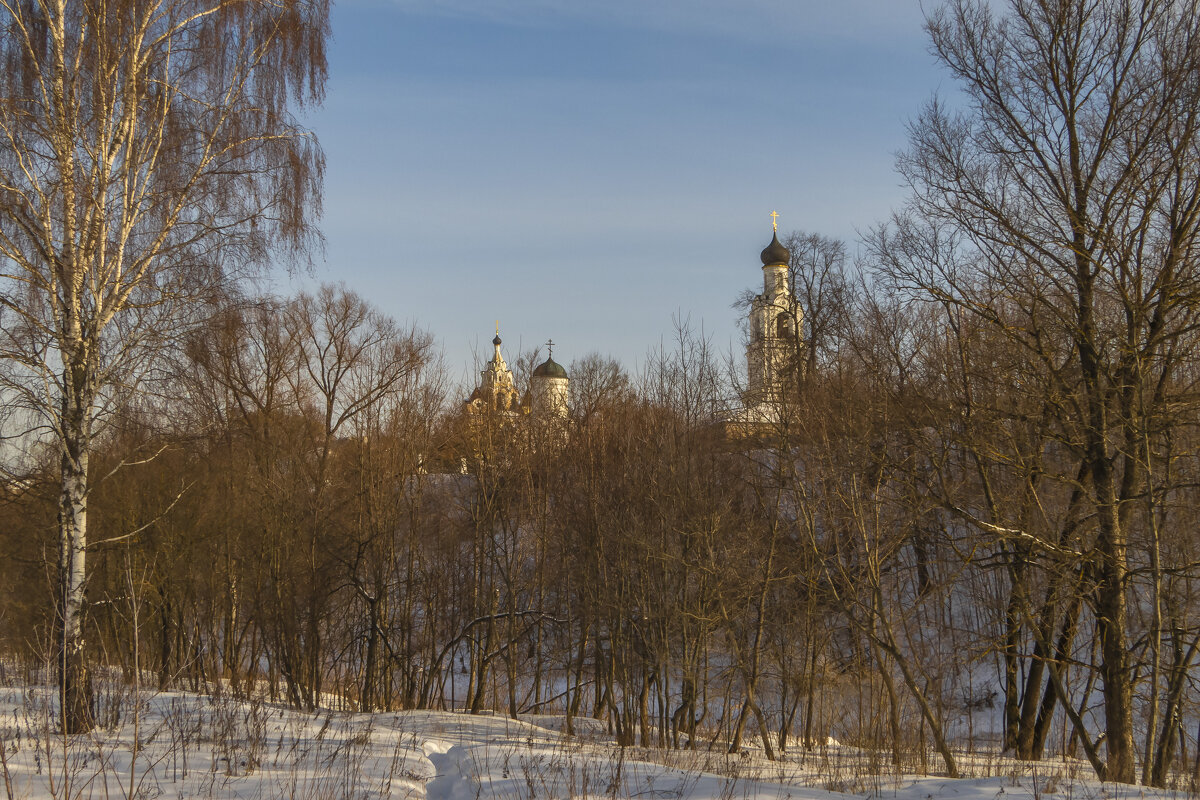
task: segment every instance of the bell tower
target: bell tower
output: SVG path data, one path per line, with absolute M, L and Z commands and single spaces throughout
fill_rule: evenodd
M 771 242 L 760 253 L 763 275 L 763 292 L 752 299 L 749 315 L 750 340 L 747 347 L 748 389 L 747 405 L 774 404 L 781 402 L 788 377 L 796 365 L 802 314 L 795 301 L 789 283 L 788 272 L 791 255 L 788 249 L 778 241 L 776 224 L 773 220 L 773 236 Z

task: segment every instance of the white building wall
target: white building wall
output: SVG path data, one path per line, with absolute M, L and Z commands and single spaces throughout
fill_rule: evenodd
M 787 279 L 787 265 L 763 266 L 764 292 L 753 299 L 749 316 L 750 340 L 747 350 L 747 365 L 748 387 L 751 403 L 777 402 L 781 397 L 783 374 L 798 342 L 792 327 L 801 323 L 801 312 L 794 302 Z
M 568 380 L 564 378 L 538 376 L 531 379 L 531 408 L 533 415 L 566 417 L 568 410 Z

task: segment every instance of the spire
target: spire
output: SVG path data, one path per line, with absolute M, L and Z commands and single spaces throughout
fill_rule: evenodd
M 475 410 L 489 406 L 492 410 L 508 412 L 515 409 L 517 402 L 512 373 L 505 362 L 501 352 L 501 339 L 498 333 L 498 320 L 495 337 L 492 341 L 494 348 L 494 356 L 480 373 L 481 379 L 479 385 L 468 402 L 473 403 L 478 400 L 482 403 Z
M 504 359 L 501 353 L 501 347 L 502 341 L 498 333 L 499 325 L 497 320 L 496 327 L 496 334 L 492 341 L 494 348 L 494 352 L 493 357 L 484 373 L 486 375 L 489 371 L 497 376 L 508 373 L 508 369 Z

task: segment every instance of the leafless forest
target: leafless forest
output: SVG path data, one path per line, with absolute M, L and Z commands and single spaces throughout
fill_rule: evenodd
M 1004 749 L 1025 760 L 1074 754 L 1108 780 L 1191 787 L 1200 776 L 1198 498 L 1200 482 L 1200 6 L 1183 0 L 1013 0 L 1003 5 L 950 0 L 929 15 L 930 47 L 958 83 L 955 104 L 933 101 L 915 116 L 899 168 L 911 200 L 866 234 L 853 261 L 842 243 L 809 233 L 789 236 L 797 338 L 784 397 L 767 423 L 739 423 L 742 355 L 717 352 L 683 320 L 638 375 L 598 353 L 572 362 L 569 421 L 545 425 L 522 415 L 462 413 L 469 388 L 449 383 L 429 333 L 403 327 L 342 285 L 288 298 L 260 296 L 243 279 L 260 262 L 303 245 L 320 171 L 320 154 L 280 109 L 320 94 L 327 8 L 245 5 L 246 13 L 188 4 L 0 5 L 7 73 L 0 80 L 0 249 L 6 477 L 0 493 L 0 638 L 6 682 L 51 677 L 61 685 L 64 730 L 86 730 L 104 710 L 90 675 L 101 666 L 166 687 L 267 696 L 303 709 L 449 708 L 601 718 L 622 744 L 736 750 L 753 743 L 771 757 L 833 738 L 875 749 L 899 767 L 933 751 L 950 777 L 965 749 Z M 224 24 L 244 38 L 215 61 L 203 46 Z M 514 359 L 525 381 L 539 356 L 528 352 Z

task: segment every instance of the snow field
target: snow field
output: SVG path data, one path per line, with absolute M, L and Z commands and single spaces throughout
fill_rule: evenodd
M 902 800 L 1123 800 L 1183 797 L 1187 795 L 1096 783 L 1078 763 L 1046 762 L 1036 765 L 1008 764 L 995 754 L 963 755 L 963 770 L 982 776 L 960 780 L 881 773 L 879 754 L 831 744 L 813 751 L 792 751 L 784 761 L 768 762 L 752 749 L 733 755 L 705 749 L 677 751 L 616 747 L 596 720 L 577 719 L 578 737 L 562 736 L 562 717 L 544 716 L 515 720 L 501 716 L 422 711 L 358 714 L 323 711 L 307 713 L 263 702 L 171 692 L 126 699 L 119 714 L 110 713 L 94 733 L 66 741 L 55 733 L 50 689 L 0 688 L 0 742 L 4 747 L 2 800 L 218 799 L 227 800 L 376 800 L 382 798 L 440 800 L 532 800 L 540 798 L 676 798 L 684 800 L 844 800 L 853 796 Z

